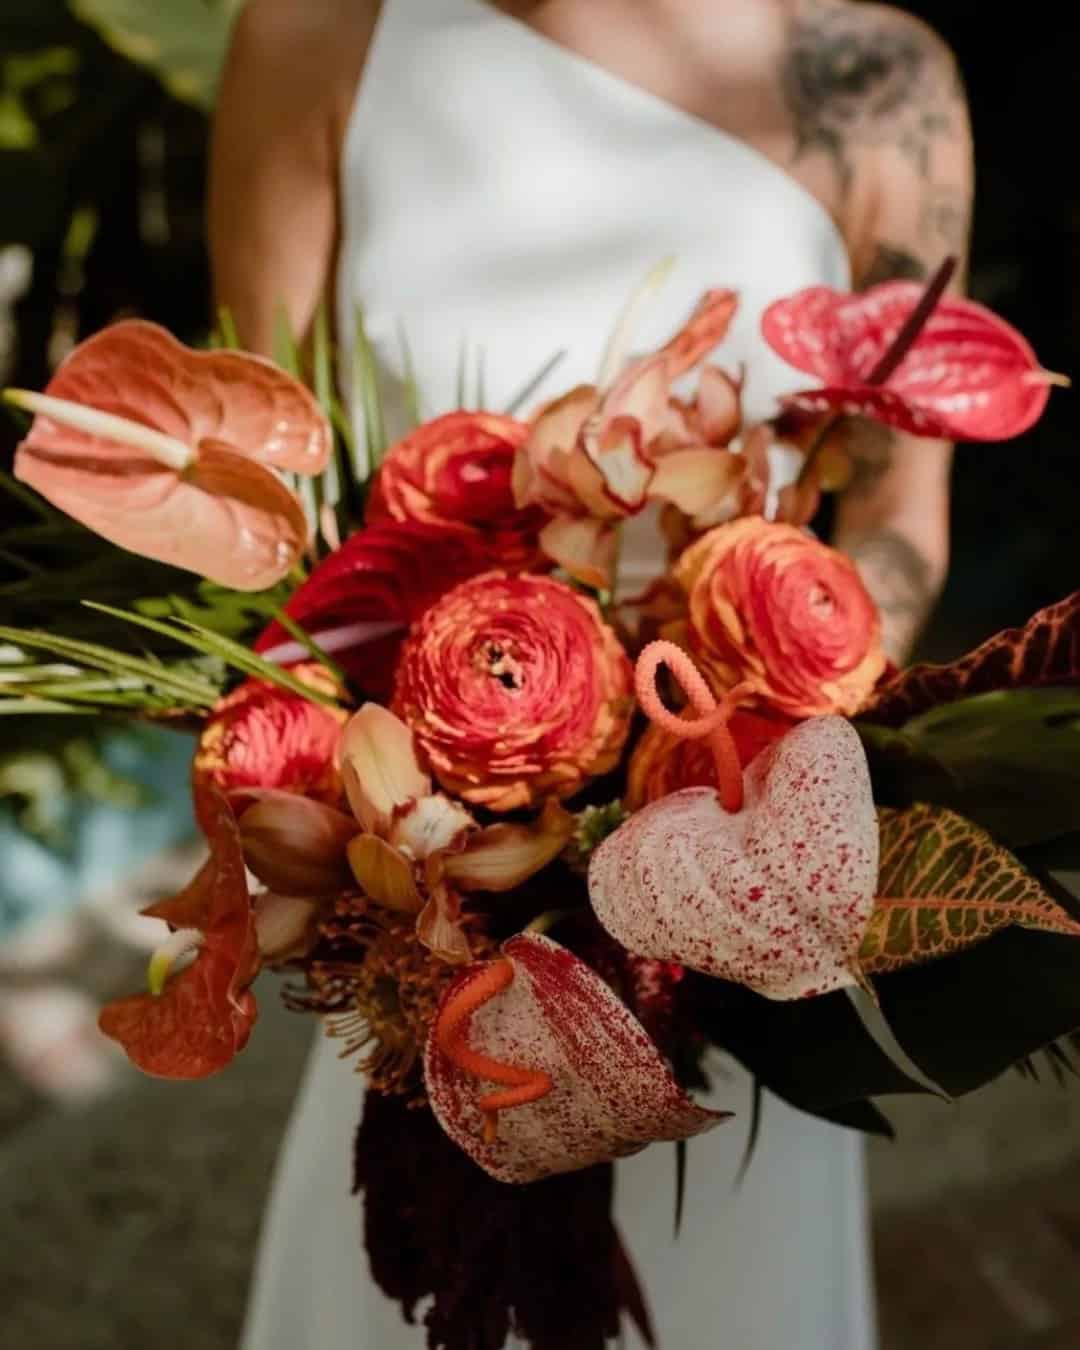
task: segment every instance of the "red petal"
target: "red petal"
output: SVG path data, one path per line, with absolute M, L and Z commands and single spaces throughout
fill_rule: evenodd
M 320 473 L 327 464 L 332 446 L 331 429 L 315 398 L 301 383 L 264 358 L 233 351 L 196 352 L 184 346 L 160 326 L 140 320 L 126 320 L 113 324 L 77 346 L 60 366 L 45 391 L 50 396 L 70 400 L 150 426 L 197 449 L 206 439 L 225 443 L 237 453 L 271 467 L 308 474 Z M 70 454 L 78 444 L 85 456 L 119 453 L 130 460 L 131 450 L 66 431 L 61 449 Z M 56 448 L 50 423 L 38 419 L 28 443 L 44 449 Z
M 691 788 L 666 797 L 637 812 L 593 854 L 589 876 L 590 898 L 601 924 L 626 949 L 745 985 L 766 997 L 781 999 L 807 997 L 856 983 L 857 954 L 872 913 L 877 882 L 878 828 L 865 754 L 850 722 L 830 716 L 801 723 L 756 759 L 745 774 L 745 806 L 738 813 L 725 812 L 712 788 Z
M 862 413 L 916 434 L 966 440 L 1003 440 L 1021 433 L 1036 422 L 1046 406 L 1049 389 L 1033 351 L 1022 335 L 983 306 L 959 298 L 942 299 L 896 371 L 884 382 L 887 392 L 871 390 L 868 379 L 924 293 L 916 282 L 888 282 L 855 296 L 816 286 L 772 305 L 762 318 L 763 336 L 785 361 L 821 379 L 824 389 L 795 396 L 788 405 L 804 411 L 838 410 Z
M 288 602 L 287 612 L 327 649 L 368 694 L 382 698 L 389 695 L 398 652 L 407 627 L 446 591 L 492 567 L 492 558 L 479 536 L 415 522 L 379 521 L 354 534 L 313 572 Z M 292 641 L 289 634 L 276 622 L 268 627 L 256 644 L 257 652 L 270 652 Z
M 108 1004 L 100 1015 L 101 1030 L 121 1044 L 132 1061 L 146 1073 L 161 1077 L 191 1079 L 204 1077 L 223 1068 L 246 1043 L 257 1014 L 255 999 L 248 988 L 258 971 L 259 959 L 254 917 L 246 880 L 238 826 L 226 801 L 217 795 L 205 814 L 212 857 L 192 884 L 173 901 L 160 904 L 149 911 L 175 925 L 187 926 L 198 917 L 205 941 L 192 965 L 170 979 L 159 997 L 143 993 Z
M 1013 688 L 1076 683 L 1080 678 L 1080 591 L 1037 613 L 1023 627 L 1002 631 L 950 665 L 916 665 L 896 674 L 859 713 L 861 719 L 894 727 L 927 710 L 972 695 Z
M 508 988 L 474 1013 L 467 1034 L 469 1046 L 496 1060 L 549 1073 L 555 1086 L 539 1101 L 499 1112 L 497 1139 L 485 1143 L 483 1118 L 476 1101 L 490 1092 L 493 1085 L 462 1071 L 439 1049 L 433 1032 L 426 1049 L 425 1076 L 433 1110 L 448 1135 L 494 1178 L 508 1182 L 527 1182 L 638 1152 L 651 1141 L 683 1139 L 712 1128 L 728 1116 L 697 1107 L 679 1087 L 647 1033 L 607 985 L 587 964 L 545 937 L 525 933 L 507 943 L 503 952 L 513 962 L 515 976 Z M 485 968 L 472 966 L 448 989 L 444 1003 Z
M 668 379 L 673 380 L 695 367 L 724 338 L 738 306 L 738 294 L 730 290 L 715 289 L 706 292 L 684 327 L 661 349 L 666 361 Z
M 58 426 L 41 415 L 16 455 L 15 474 L 58 508 L 112 542 L 135 553 L 192 571 L 221 585 L 245 591 L 264 590 L 284 577 L 303 551 L 308 529 L 301 504 L 272 471 L 228 448 L 205 443 L 192 467 L 180 474 L 128 448 L 107 445 Z

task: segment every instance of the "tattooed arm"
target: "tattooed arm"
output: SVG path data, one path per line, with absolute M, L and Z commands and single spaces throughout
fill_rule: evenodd
M 885 6 L 802 0 L 793 25 L 785 78 L 789 107 L 795 121 L 799 157 L 816 155 L 832 172 L 839 214 L 851 254 L 855 283 L 860 289 L 890 279 L 924 280 L 949 253 L 966 258 L 972 186 L 970 130 L 962 88 L 950 52 L 932 32 L 910 17 Z M 882 612 L 887 650 L 898 663 L 907 658 L 944 582 L 948 564 L 950 444 L 911 437 L 866 421 L 852 425 L 849 446 L 856 467 L 852 482 L 838 503 L 834 541 L 854 558 Z M 962 286 L 963 265 L 955 285 Z

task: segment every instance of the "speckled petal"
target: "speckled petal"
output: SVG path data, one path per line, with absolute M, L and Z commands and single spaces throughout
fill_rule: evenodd
M 483 1116 L 476 1104 L 494 1085 L 462 1071 L 439 1050 L 432 1035 L 426 1050 L 425 1075 L 432 1108 L 447 1134 L 494 1178 L 507 1182 L 524 1183 L 638 1152 L 650 1142 L 688 1138 L 712 1128 L 728 1117 L 696 1106 L 679 1087 L 647 1032 L 592 968 L 555 942 L 536 934 L 522 934 L 505 945 L 504 953 L 513 961 L 515 976 L 508 988 L 474 1013 L 467 1033 L 470 1046 L 495 1060 L 549 1073 L 555 1085 L 548 1095 L 535 1102 L 500 1112 L 496 1140 L 485 1143 Z M 469 967 L 447 993 L 449 998 L 485 967 Z
M 691 788 L 666 797 L 635 814 L 593 854 L 588 885 L 594 909 L 607 931 L 633 953 L 666 960 L 742 984 L 771 999 L 805 998 L 857 983 L 857 955 L 874 906 L 878 864 L 878 830 L 866 759 L 856 732 L 845 719 L 829 716 L 801 723 L 754 761 L 745 774 L 745 808 L 736 814 L 725 812 L 713 788 Z

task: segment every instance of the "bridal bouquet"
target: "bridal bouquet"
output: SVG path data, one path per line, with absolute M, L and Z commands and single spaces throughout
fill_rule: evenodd
M 945 271 L 927 289 L 897 281 L 856 296 L 816 288 L 775 304 L 762 319 L 767 342 L 809 379 L 772 425 L 743 425 L 740 377 L 708 362 L 738 304 L 734 293 L 713 290 L 663 349 L 628 363 L 615 342 L 596 386 L 577 387 L 524 419 L 483 409 L 451 411 L 385 447 L 370 357 L 361 334 L 356 402 L 378 470 L 365 480 L 322 359 L 314 396 L 286 370 L 233 350 L 191 352 L 146 322 L 118 322 L 74 350 L 43 395 L 9 390 L 9 400 L 35 415 L 15 459 L 15 479 L 102 543 L 45 626 L 0 629 L 15 653 L 0 684 L 2 712 L 108 710 L 197 728 L 192 794 L 210 856 L 188 887 L 148 912 L 169 925 L 144 991 L 106 1006 L 100 1024 L 147 1073 L 190 1080 L 220 1071 L 243 1049 L 258 1016 L 253 982 L 264 968 L 289 972 L 288 1005 L 317 1015 L 370 1085 L 354 1159 L 373 1276 L 411 1321 L 422 1302 L 431 1347 L 497 1349 L 513 1331 L 539 1350 L 601 1347 L 627 1312 L 651 1341 L 647 1303 L 610 1217 L 613 1159 L 732 1124 L 694 1101 L 712 1046 L 744 1062 L 760 1085 L 839 1125 L 888 1129 L 872 1099 L 896 1091 L 964 1092 L 1055 1044 L 1080 1025 L 1080 911 L 1066 884 L 1080 831 L 1080 593 L 949 665 L 896 671 L 882 653 L 879 615 L 852 562 L 804 530 L 822 490 L 843 485 L 842 420 L 858 414 L 917 434 L 966 441 L 1010 438 L 1040 417 L 1052 382 L 1020 335 L 975 303 L 943 298 Z M 671 562 L 647 594 L 624 601 L 616 587 L 620 526 L 657 501 Z M 785 438 L 805 452 L 799 481 L 773 492 L 769 446 Z M 68 602 L 88 574 L 111 579 L 79 609 Z M 33 577 L 6 591 L 27 610 L 39 594 Z

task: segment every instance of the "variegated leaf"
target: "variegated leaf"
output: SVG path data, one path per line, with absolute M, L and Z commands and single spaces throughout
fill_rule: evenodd
M 943 807 L 921 804 L 902 810 L 880 809 L 879 897 L 859 957 L 866 974 L 880 974 L 947 956 L 992 936 L 997 930 L 1013 925 L 1080 937 L 1080 924 L 1056 904 L 1018 860 L 971 821 Z
M 860 719 L 889 726 L 899 726 L 909 718 L 937 706 L 980 693 L 1014 688 L 1069 684 L 1080 680 L 1080 590 L 1063 600 L 1036 613 L 1023 627 L 1002 631 L 960 659 L 946 665 L 917 665 L 901 672 L 881 688 L 860 715 Z

